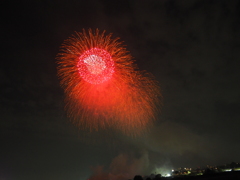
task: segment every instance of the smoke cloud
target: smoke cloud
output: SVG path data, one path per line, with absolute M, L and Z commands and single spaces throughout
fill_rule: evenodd
M 149 166 L 149 161 L 148 152 L 146 151 L 142 151 L 139 156 L 139 158 L 132 154 L 134 153 L 130 154 L 122 153 L 115 157 L 108 168 L 104 170 L 104 166 L 100 166 L 93 168 L 93 175 L 88 179 L 91 180 L 127 180 L 131 178 L 131 179 L 137 174 L 144 174 L 148 168 Z

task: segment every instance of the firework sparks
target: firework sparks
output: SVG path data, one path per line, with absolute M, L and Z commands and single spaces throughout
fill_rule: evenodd
M 118 129 L 127 134 L 135 135 L 141 132 L 145 129 L 155 120 L 155 116 L 157 111 L 158 99 L 160 95 L 157 83 L 151 75 L 140 71 L 134 64 L 131 56 L 117 39 L 112 39 L 111 35 L 105 35 L 105 32 L 100 33 L 98 29 L 94 32 L 90 29 L 87 33 L 84 29 L 82 33 L 77 33 L 62 44 L 61 51 L 57 57 L 58 63 L 58 75 L 61 81 L 60 83 L 64 90 L 66 95 L 66 108 L 72 122 L 80 128 L 92 130 L 97 130 L 108 127 Z

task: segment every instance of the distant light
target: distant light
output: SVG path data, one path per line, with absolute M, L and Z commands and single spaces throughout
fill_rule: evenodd
M 240 168 L 234 168 L 234 171 L 240 171 Z
M 168 174 L 163 175 L 163 177 L 170 177 L 172 175 L 168 173 Z
M 233 170 L 232 169 L 223 169 L 224 172 L 228 172 Z

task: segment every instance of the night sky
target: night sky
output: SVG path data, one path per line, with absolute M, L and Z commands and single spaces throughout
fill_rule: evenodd
M 240 70 L 240 0 L 191 0 L 119 1 L 107 0 L 85 1 L 38 0 L 30 1 L 4 1 L 0 2 L 1 26 L 0 105 L 0 180 L 67 180 L 85 180 L 94 174 L 100 178 L 108 175 L 115 179 L 121 176 L 123 180 L 133 178 L 135 174 L 168 173 L 172 168 L 183 167 L 200 167 L 208 165 L 220 165 L 233 162 L 240 162 L 240 145 L 239 141 L 240 133 Z M 140 70 L 146 70 L 155 76 L 160 85 L 163 98 L 163 106 L 156 122 L 149 132 L 139 137 L 131 138 L 120 133 L 108 131 L 89 134 L 80 131 L 70 123 L 64 108 L 64 92 L 60 86 L 57 71 L 56 56 L 63 41 L 84 28 L 90 28 L 113 33 L 113 38 L 120 37 L 135 60 Z

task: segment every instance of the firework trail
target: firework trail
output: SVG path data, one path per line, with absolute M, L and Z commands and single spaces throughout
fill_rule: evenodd
M 60 79 L 60 83 L 64 90 L 66 95 L 66 109 L 71 120 L 74 124 L 80 128 L 98 131 L 99 129 L 112 128 L 119 130 L 126 134 L 136 135 L 146 129 L 154 121 L 158 106 L 160 93 L 157 83 L 151 75 L 145 72 L 141 72 L 133 63 L 132 57 L 126 50 L 118 38 L 113 40 L 110 34 L 105 36 L 105 31 L 100 33 L 98 29 L 94 31 L 90 29 L 87 33 L 84 29 L 82 33 L 78 32 L 67 40 L 65 40 L 57 57 L 58 69 L 58 75 Z

